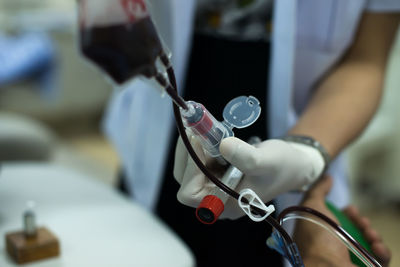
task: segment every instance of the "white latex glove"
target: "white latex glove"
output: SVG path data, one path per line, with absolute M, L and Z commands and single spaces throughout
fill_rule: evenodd
M 220 151 L 223 157 L 233 165 L 242 171 L 245 175 L 241 182 L 236 189 L 237 192 L 245 188 L 249 188 L 256 192 L 259 197 L 266 203 L 278 195 L 293 190 L 300 190 L 310 185 L 319 177 L 323 170 L 324 166 L 324 161 L 322 156 L 318 150 L 310 146 L 302 144 L 272 139 L 253 146 L 235 137 L 230 137 L 223 140 L 220 146 Z M 177 195 L 178 200 L 184 204 L 193 207 L 197 207 L 203 198 L 211 192 L 215 185 L 199 170 L 187 152 L 181 139 L 179 138 L 177 145 L 175 157 L 174 174 L 176 179 L 181 185 Z M 225 209 L 220 218 L 226 218 L 235 219 L 240 217 L 244 214 L 238 206 L 237 201 L 231 198 L 225 205 Z M 204 163 L 209 166 L 213 163 L 213 160 L 205 154 L 198 142 L 192 138 L 192 144 L 197 154 Z

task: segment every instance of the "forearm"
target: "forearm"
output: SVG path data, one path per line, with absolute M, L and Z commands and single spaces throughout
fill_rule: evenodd
M 321 143 L 332 157 L 336 156 L 341 150 L 358 136 L 366 126 L 376 110 L 379 104 L 382 92 L 386 63 L 400 20 L 400 14 L 392 13 L 365 13 L 360 24 L 357 35 L 353 43 L 341 61 L 315 88 L 313 97 L 294 128 L 290 130 L 290 134 L 298 134 L 312 136 Z
M 316 91 L 308 106 L 296 125 L 290 130 L 290 134 L 298 134 L 311 136 L 320 142 L 333 158 L 347 145 L 355 138 L 357 137 L 366 126 L 378 107 L 381 95 L 384 75 L 382 70 L 373 65 L 355 61 L 343 63 L 322 82 Z

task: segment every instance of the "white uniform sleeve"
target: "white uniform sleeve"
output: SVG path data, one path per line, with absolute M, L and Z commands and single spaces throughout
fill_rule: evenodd
M 376 12 L 400 12 L 400 0 L 367 0 L 367 3 L 366 10 Z

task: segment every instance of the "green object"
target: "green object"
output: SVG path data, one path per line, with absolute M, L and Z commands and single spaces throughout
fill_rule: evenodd
M 341 211 L 332 204 L 326 201 L 326 205 L 328 208 L 334 215 L 337 219 L 344 230 L 345 230 L 357 241 L 369 252 L 371 252 L 371 248 L 370 245 L 363 235 L 358 227 Z M 354 265 L 355 264 L 361 267 L 365 266 L 365 264 L 356 256 L 351 252 L 350 253 L 351 259 Z

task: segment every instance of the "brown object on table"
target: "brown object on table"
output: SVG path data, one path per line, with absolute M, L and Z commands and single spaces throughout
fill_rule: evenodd
M 35 236 L 29 237 L 22 231 L 7 234 L 5 238 L 6 238 L 6 245 L 7 251 L 10 256 L 16 263 L 21 264 L 57 256 L 60 254 L 60 248 L 58 239 L 47 229 L 43 227 L 37 228 L 37 233 Z

